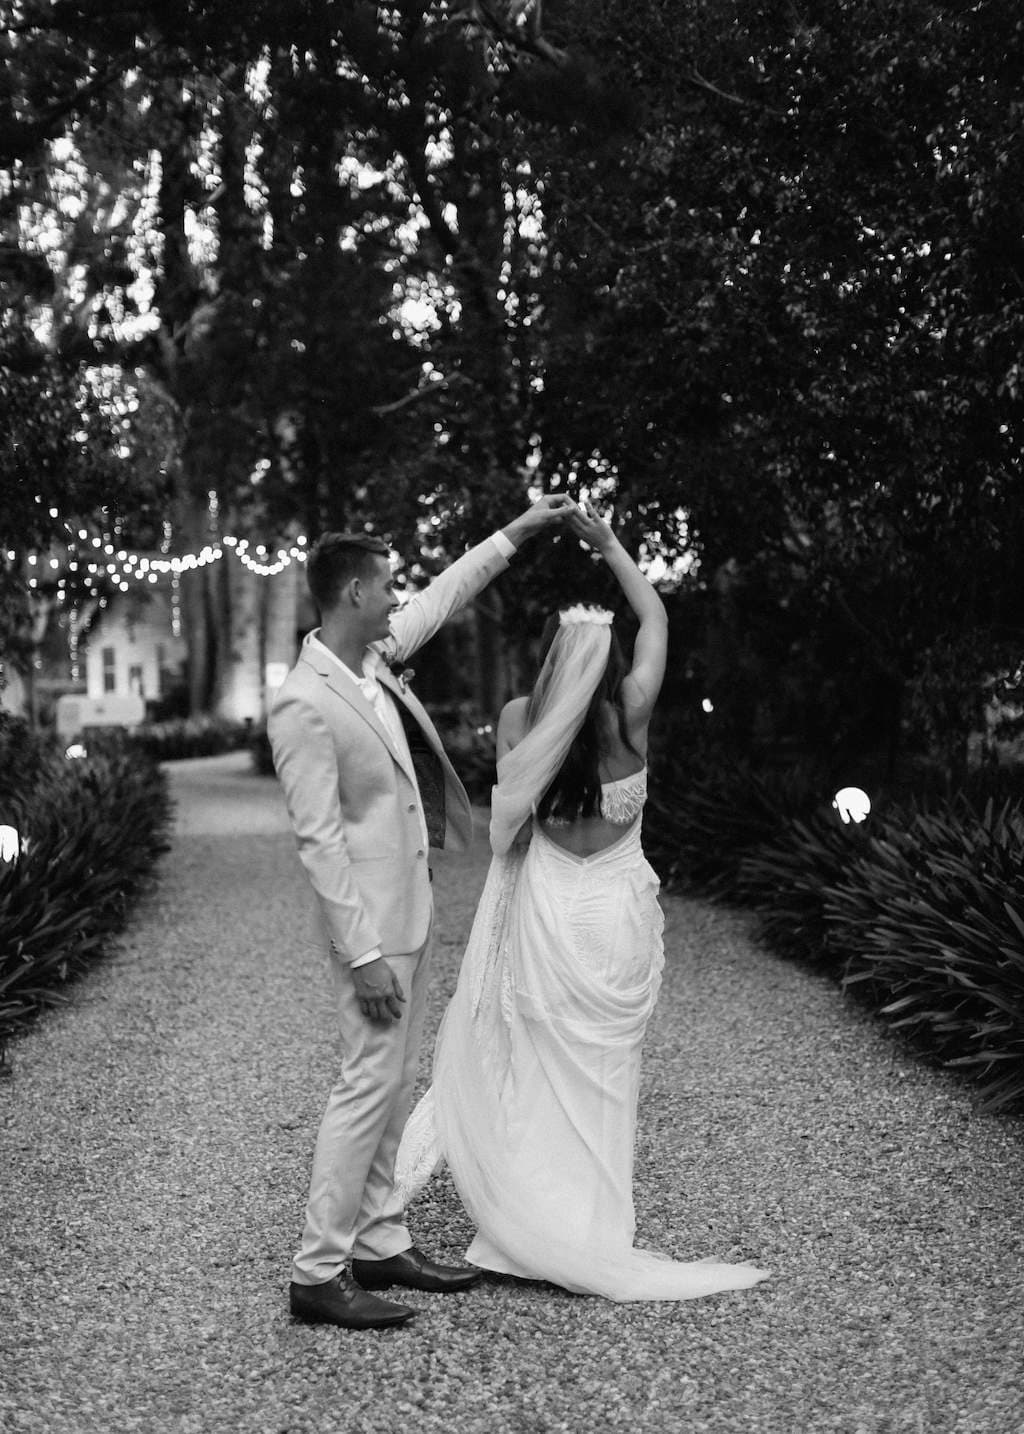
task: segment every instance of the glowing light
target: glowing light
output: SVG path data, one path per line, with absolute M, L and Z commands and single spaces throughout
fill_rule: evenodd
M 854 787 L 845 787 L 836 793 L 832 803 L 833 809 L 837 810 L 844 824 L 859 823 L 865 820 L 871 811 L 871 803 L 866 793 L 861 789 Z
M 87 756 L 87 749 L 82 743 L 74 743 L 67 748 L 64 755 L 68 759 L 74 760 L 85 759 Z
M 713 702 L 708 698 L 703 698 L 701 705 L 702 709 L 707 715 L 715 711 Z
M 293 563 L 306 561 L 308 540 L 305 535 L 296 535 L 292 546 L 278 548 L 272 558 L 270 547 L 234 535 L 214 536 L 199 552 L 170 556 L 169 551 L 173 533 L 171 523 L 165 522 L 160 551 L 165 556 L 148 558 L 123 548 L 117 548 L 107 535 L 90 537 L 85 527 L 77 529 L 77 538 L 84 546 L 103 551 L 92 555 L 116 560 L 112 562 L 87 563 L 87 571 L 94 574 L 101 574 L 104 568 L 115 586 L 124 591 L 124 579 L 131 577 L 156 581 L 155 575 L 176 575 L 203 567 L 222 559 L 227 548 L 253 574 L 263 577 L 275 576 Z M 63 523 L 69 535 L 67 569 L 77 573 L 86 563 L 77 561 L 84 556 L 74 544 L 75 529 L 68 522 Z M 5 550 L 8 562 L 17 562 L 22 555 L 29 566 L 45 564 L 47 558 L 36 553 L 20 554 L 14 549 Z M 219 515 L 219 503 L 216 490 L 208 490 L 210 517 L 215 520 Z M 48 558 L 50 569 L 57 569 L 62 565 L 58 559 Z M 115 523 L 114 536 L 120 536 L 121 526 Z M 60 517 L 58 510 L 51 510 L 51 516 Z M 258 556 L 249 556 L 251 550 Z

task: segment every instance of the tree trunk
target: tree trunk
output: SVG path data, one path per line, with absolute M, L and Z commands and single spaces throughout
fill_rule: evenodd
M 209 711 L 212 691 L 212 676 L 216 660 L 217 642 L 211 618 L 212 609 L 208 589 L 209 567 L 182 572 L 179 582 L 179 594 L 182 631 L 186 647 L 186 671 L 190 714 L 194 716 Z M 209 516 L 205 506 L 195 499 L 184 496 L 180 502 L 176 524 L 183 551 L 197 553 L 207 544 L 209 535 Z
M 262 622 L 262 587 L 268 580 L 253 573 L 232 557 L 225 554 L 212 575 L 220 595 L 219 623 L 224 639 L 219 649 L 214 680 L 214 710 L 218 716 L 234 721 L 256 721 L 262 713 Z
M 493 588 L 476 600 L 474 607 L 476 622 L 476 704 L 481 714 L 493 720 L 498 714 L 506 699 L 507 676 L 503 637 L 504 606 L 499 593 Z
M 263 637 L 264 708 L 268 709 L 283 673 L 294 664 L 297 652 L 301 567 L 294 561 L 280 573 L 266 580 L 265 587 Z

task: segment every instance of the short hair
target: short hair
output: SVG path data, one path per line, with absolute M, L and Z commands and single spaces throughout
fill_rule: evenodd
M 390 549 L 383 539 L 368 533 L 326 532 L 319 537 L 310 550 L 306 566 L 307 583 L 313 599 L 321 613 L 335 605 L 344 586 L 355 577 L 369 577 L 373 570 L 373 560 L 379 556 L 390 557 Z

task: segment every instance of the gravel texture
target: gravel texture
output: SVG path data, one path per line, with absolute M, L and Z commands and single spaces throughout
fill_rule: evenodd
M 489 1283 L 463 1296 L 409 1295 L 423 1312 L 404 1330 L 358 1334 L 291 1323 L 285 1293 L 320 1109 L 332 1079 L 333 1042 L 327 980 L 301 872 L 275 782 L 250 774 L 244 755 L 179 763 L 169 770 L 179 805 L 174 846 L 117 951 L 13 1049 L 14 1077 L 0 1085 L 0 1428 L 7 1434 L 389 1434 L 394 1431 L 518 1434 L 615 1430 L 688 1431 L 692 1434 L 1017 1434 L 1024 1429 L 1024 1234 L 1021 1220 L 1022 1122 L 978 1114 L 975 1096 L 948 1076 L 919 1066 L 824 979 L 774 959 L 752 944 L 746 919 L 687 900 L 667 899 L 667 978 L 646 1051 L 635 1181 L 640 1242 L 689 1258 L 712 1254 L 756 1259 L 775 1273 L 755 1290 L 680 1304 L 616 1305 L 530 1286 Z M 433 1024 L 450 992 L 487 859 L 484 846 L 436 872 L 441 931 Z M 471 1232 L 444 1176 L 413 1207 L 413 1235 L 430 1253 L 458 1258 Z

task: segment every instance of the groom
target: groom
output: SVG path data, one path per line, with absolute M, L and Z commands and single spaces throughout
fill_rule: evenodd
M 367 534 L 324 534 L 310 551 L 306 580 L 322 617 L 276 697 L 267 727 L 303 865 L 315 892 L 328 937 L 342 1051 L 339 1079 L 330 1094 L 317 1139 L 303 1235 L 292 1273 L 290 1311 L 303 1319 L 362 1329 L 401 1324 L 416 1310 L 373 1293 L 394 1286 L 437 1292 L 465 1289 L 479 1278 L 476 1271 L 437 1264 L 413 1247 L 394 1187 L 394 1163 L 415 1083 L 425 1008 L 433 908 L 427 852 L 430 846 L 464 849 L 473 834 L 468 798 L 423 707 L 387 666 L 406 660 L 506 567 L 522 541 L 561 522 L 574 505 L 567 497 L 546 497 L 458 560 L 399 608 L 386 544 Z

